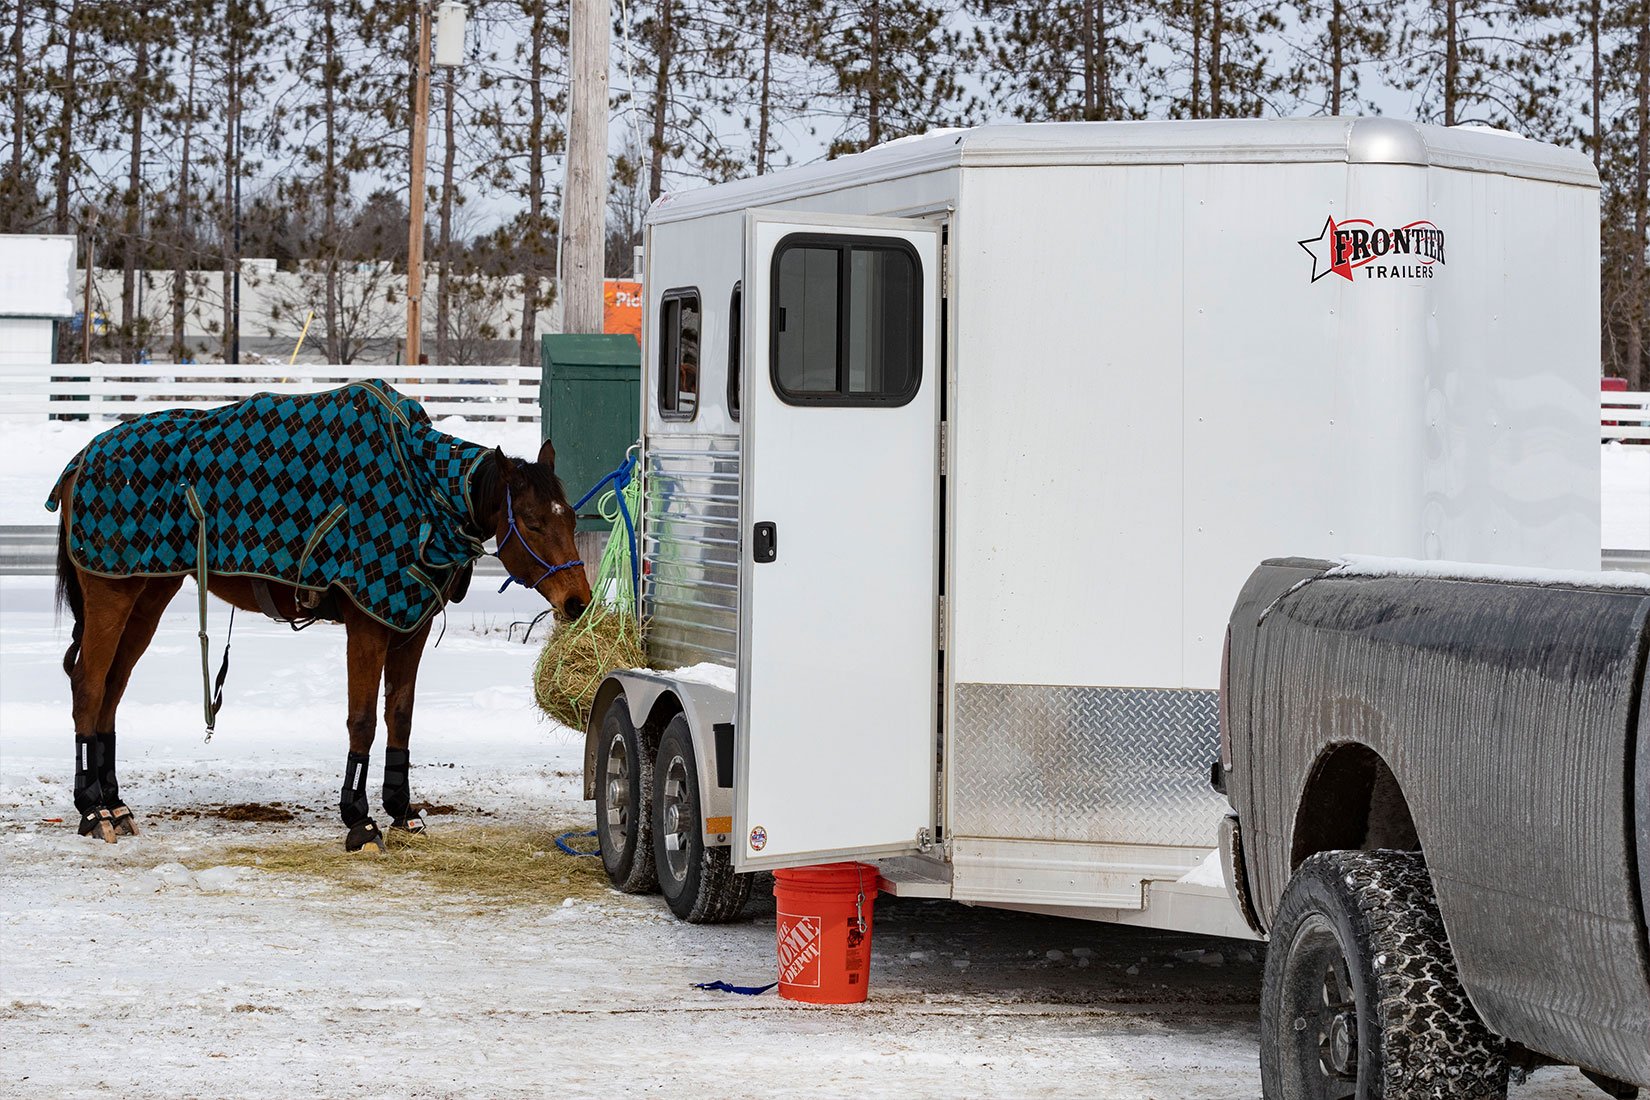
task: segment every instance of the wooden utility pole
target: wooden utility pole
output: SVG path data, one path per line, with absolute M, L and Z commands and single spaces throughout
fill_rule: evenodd
M 572 0 L 570 27 L 570 112 L 566 179 L 561 220 L 563 268 L 561 273 L 562 331 L 568 333 L 601 333 L 603 326 L 602 282 L 604 273 L 605 213 L 608 177 L 608 76 L 610 41 L 610 0 Z
M 418 14 L 418 44 L 416 85 L 410 156 L 409 218 L 406 356 L 407 364 L 416 366 L 420 362 L 421 346 L 421 308 L 424 219 L 425 166 L 428 128 L 431 33 L 431 18 L 428 4 L 420 2 Z

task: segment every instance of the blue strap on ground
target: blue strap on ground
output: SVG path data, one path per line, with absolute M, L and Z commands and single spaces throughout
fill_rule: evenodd
M 778 983 L 776 982 L 761 986 L 737 986 L 718 980 L 713 982 L 703 983 L 694 983 L 693 988 L 709 991 L 726 992 L 749 996 L 760 995 L 774 988 Z
M 579 851 L 567 843 L 567 838 L 586 838 L 599 836 L 596 830 L 586 832 L 571 831 L 557 836 L 554 841 L 557 848 L 568 855 L 586 857 L 595 857 L 600 855 L 600 850 L 592 851 Z

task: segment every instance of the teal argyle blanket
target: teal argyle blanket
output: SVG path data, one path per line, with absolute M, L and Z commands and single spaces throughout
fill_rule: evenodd
M 210 410 L 170 410 L 138 417 L 98 435 L 66 468 L 45 504 L 57 511 L 63 475 L 76 474 L 68 523 L 69 553 L 82 569 L 108 576 L 167 576 L 206 573 L 258 577 L 316 592 L 335 586 L 372 617 L 399 631 L 412 631 L 439 609 L 448 579 L 482 553 L 485 536 L 470 525 L 469 479 L 488 450 L 435 430 L 421 406 L 380 381 L 362 381 L 321 393 L 294 395 L 260 394 L 235 404 Z

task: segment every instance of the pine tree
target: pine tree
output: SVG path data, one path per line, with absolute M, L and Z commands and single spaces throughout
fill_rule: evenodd
M 720 130 L 718 105 L 725 102 L 738 48 L 739 31 L 732 19 L 735 8 L 719 6 L 720 0 L 645 0 L 628 8 L 629 25 L 620 17 L 615 33 L 631 70 L 633 109 L 640 112 L 646 156 L 646 193 L 651 201 L 662 193 L 667 175 L 689 177 L 714 182 L 732 178 L 743 166 L 742 157 L 727 144 Z
M 1562 58 L 1570 42 L 1570 30 L 1553 24 L 1556 0 L 1422 0 L 1407 10 L 1398 48 L 1385 68 L 1394 85 L 1416 94 L 1415 117 L 1449 126 L 1472 122 L 1512 129 L 1530 136 L 1558 135 L 1566 128 L 1567 112 L 1563 86 L 1560 80 Z
M 966 100 L 957 76 L 969 60 L 969 50 L 959 32 L 947 24 L 947 7 L 929 0 L 828 0 L 821 54 L 830 68 L 833 87 L 824 98 L 840 124 L 828 152 L 834 156 L 866 149 L 895 138 L 943 126 L 963 124 L 975 113 L 976 105 Z
M 1376 113 L 1374 104 L 1360 93 L 1364 66 L 1383 61 L 1394 47 L 1392 27 L 1400 12 L 1400 0 L 1296 0 L 1295 14 L 1300 30 L 1290 39 L 1297 66 L 1292 76 L 1302 107 L 1332 116 Z
M 1283 113 L 1290 99 L 1290 73 L 1273 62 L 1267 43 L 1284 29 L 1276 6 L 1266 0 L 1162 0 L 1157 10 L 1156 54 L 1166 59 L 1153 70 L 1160 110 L 1172 118 L 1254 117 Z
M 517 361 L 528 366 L 538 363 L 537 317 L 554 300 L 547 284 L 555 271 L 557 224 L 553 211 L 548 161 L 565 149 L 565 132 L 558 120 L 566 106 L 567 7 L 559 0 L 554 8 L 544 0 L 510 0 L 482 14 L 490 29 L 477 32 L 484 41 L 508 41 L 508 50 L 491 50 L 479 78 L 480 91 L 487 100 L 478 119 L 496 152 L 488 180 L 519 209 L 510 222 L 493 233 L 487 247 L 513 256 L 521 283 L 521 304 L 517 328 Z
M 727 109 L 739 117 L 750 136 L 750 153 L 746 167 L 759 177 L 790 160 L 780 139 L 781 132 L 802 126 L 811 137 L 813 131 L 806 121 L 820 76 L 817 48 L 824 13 L 820 0 L 725 0 L 733 46 L 730 73 L 732 78 L 723 89 Z
M 985 78 L 996 105 L 1022 120 L 1104 120 L 1142 117 L 1146 110 L 1146 94 L 1137 77 L 1145 48 L 1134 0 L 1062 0 L 1053 4 L 1032 0 L 971 0 L 966 9 L 983 23 L 976 29 L 975 47 L 986 66 Z

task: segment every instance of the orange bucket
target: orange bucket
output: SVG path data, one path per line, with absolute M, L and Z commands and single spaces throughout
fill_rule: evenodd
M 780 996 L 789 999 L 820 1004 L 844 1004 L 862 1002 L 867 998 L 874 903 L 880 882 L 876 867 L 850 862 L 774 871 Z

